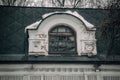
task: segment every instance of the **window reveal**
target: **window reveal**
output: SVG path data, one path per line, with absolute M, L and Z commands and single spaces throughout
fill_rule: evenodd
M 58 26 L 57 26 L 50 31 L 49 34 L 49 53 L 52 54 L 67 54 L 65 53 L 71 54 L 76 53 L 76 37 L 74 36 L 76 36 L 74 31 L 70 28 L 66 26 L 62 25 Z

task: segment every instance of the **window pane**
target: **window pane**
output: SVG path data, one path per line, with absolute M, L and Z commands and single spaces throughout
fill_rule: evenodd
M 59 27 L 58 30 L 58 32 L 66 32 L 64 27 Z
M 68 28 L 66 28 L 66 32 L 73 32 Z
M 56 41 L 57 39 L 57 37 L 55 36 L 50 36 L 50 41 Z
M 68 41 L 75 41 L 75 40 L 74 36 L 68 36 L 67 40 L 68 38 Z
M 58 42 L 58 47 L 61 48 L 65 48 L 66 46 L 65 42 L 61 41 Z
M 66 36 L 59 36 L 59 40 L 62 41 L 66 41 Z
M 57 32 L 57 28 L 53 30 L 51 31 L 53 32 Z

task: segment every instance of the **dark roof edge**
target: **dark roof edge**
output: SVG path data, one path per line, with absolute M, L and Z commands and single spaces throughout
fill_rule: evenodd
M 4 5 L 0 5 L 0 7 L 8 7 L 15 8 L 13 7 L 20 8 L 40 8 L 53 9 L 74 9 L 87 10 L 111 10 L 109 9 L 96 8 L 66 8 L 54 7 L 40 7 L 28 6 L 14 6 Z M 118 9 L 116 9 L 116 10 L 120 10 Z M 114 10 L 115 10 L 115 9 L 114 9 Z

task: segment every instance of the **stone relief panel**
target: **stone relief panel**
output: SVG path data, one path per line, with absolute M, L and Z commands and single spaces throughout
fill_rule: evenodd
M 47 36 L 45 33 L 37 33 L 39 34 L 35 34 L 35 38 L 33 39 L 29 39 L 29 52 L 30 54 L 34 54 L 35 53 L 37 55 L 46 55 L 44 54 L 48 52 L 48 47 L 47 49 L 48 45 Z
M 93 54 L 94 54 L 98 53 L 96 51 L 96 43 L 95 42 L 97 41 L 89 40 L 81 40 L 82 46 L 81 45 L 82 49 L 81 48 L 82 53 L 80 54 L 85 55 L 86 55 L 86 54 L 90 56 Z

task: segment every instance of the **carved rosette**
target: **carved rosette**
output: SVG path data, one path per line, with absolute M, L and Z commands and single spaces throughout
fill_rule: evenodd
M 96 41 L 94 40 L 82 40 L 84 41 L 80 41 L 82 42 L 82 47 L 81 45 L 82 49 L 82 53 L 84 54 L 91 55 L 96 55 Z

